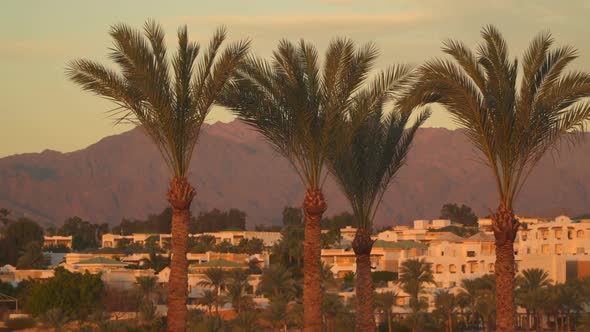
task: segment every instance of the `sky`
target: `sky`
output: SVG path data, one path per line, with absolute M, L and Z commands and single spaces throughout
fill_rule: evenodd
M 481 28 L 488 23 L 497 26 L 506 38 L 513 57 L 519 56 L 537 33 L 549 30 L 555 37 L 556 45 L 569 44 L 578 48 L 580 56 L 570 68 L 590 70 L 590 0 L 521 0 L 517 1 L 427 0 L 311 0 L 289 1 L 284 0 L 196 1 L 109 0 L 93 1 L 65 0 L 3 0 L 0 12 L 0 157 L 19 153 L 38 152 L 48 149 L 66 152 L 84 148 L 107 136 L 130 130 L 129 126 L 116 125 L 106 114 L 112 105 L 98 97 L 82 91 L 65 77 L 64 69 L 68 61 L 78 58 L 88 58 L 109 64 L 106 55 L 111 44 L 107 31 L 111 25 L 123 22 L 139 28 L 150 17 L 160 22 L 167 32 L 167 43 L 172 51 L 176 42 L 176 29 L 187 24 L 190 38 L 205 45 L 217 26 L 226 25 L 231 41 L 249 37 L 253 42 L 252 52 L 268 58 L 280 39 L 298 40 L 302 38 L 315 44 L 321 53 L 332 38 L 349 37 L 358 43 L 374 42 L 381 52 L 377 65 L 378 70 L 397 63 L 419 64 L 428 59 L 441 56 L 441 42 L 449 38 L 460 40 L 474 47 L 479 43 Z M 437 111 L 425 126 L 454 128 L 452 122 L 444 111 Z M 232 121 L 231 113 L 217 107 L 210 114 L 207 122 Z

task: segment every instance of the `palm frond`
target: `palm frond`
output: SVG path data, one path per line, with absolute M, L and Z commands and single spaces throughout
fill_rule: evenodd
M 164 32 L 161 26 L 151 19 L 145 23 L 143 33 L 124 24 L 119 24 L 112 26 L 109 33 L 114 40 L 109 56 L 119 68 L 119 72 L 92 61 L 81 59 L 70 62 L 66 70 L 67 76 L 84 90 L 93 92 L 115 103 L 116 107 L 116 122 L 129 121 L 140 125 L 157 146 L 168 165 L 177 177 L 185 177 L 202 124 L 217 96 L 230 78 L 237 65 L 246 55 L 249 45 L 248 40 L 232 44 L 225 50 L 218 61 L 215 57 L 225 36 L 224 30 L 220 29 L 214 38 L 210 49 L 199 67 L 198 75 L 194 73 L 194 65 L 199 53 L 199 45 L 189 41 L 186 26 L 178 30 L 178 50 L 170 61 L 167 57 Z M 205 68 L 213 68 L 210 74 Z M 203 88 L 198 82 L 204 82 Z M 170 73 L 171 66 L 174 78 Z

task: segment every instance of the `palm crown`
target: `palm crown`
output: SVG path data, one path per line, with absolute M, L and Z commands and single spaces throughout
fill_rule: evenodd
M 163 29 L 153 21 L 147 21 L 143 33 L 123 24 L 114 25 L 109 32 L 114 42 L 109 57 L 121 68 L 118 72 L 94 61 L 82 59 L 70 62 L 67 68 L 67 75 L 85 90 L 93 92 L 115 103 L 118 107 L 113 110 L 117 122 L 131 122 L 141 125 L 157 146 L 169 167 L 173 170 L 176 176 L 181 178 L 185 177 L 201 127 L 217 96 L 229 79 L 234 69 L 246 54 L 249 47 L 249 41 L 241 41 L 231 44 L 221 53 L 220 48 L 227 36 L 224 28 L 218 29 L 204 54 L 198 59 L 200 48 L 199 44 L 189 41 L 186 26 L 178 30 L 178 50 L 171 60 L 168 60 Z
M 381 75 L 375 84 L 358 95 L 351 104 L 345 117 L 342 117 L 335 133 L 334 147 L 329 155 L 328 167 L 350 203 L 359 227 L 365 229 L 371 229 L 373 219 L 384 194 L 395 175 L 404 164 L 413 139 L 418 129 L 429 116 L 429 110 L 420 114 L 407 131 L 406 127 L 410 121 L 410 115 L 394 111 L 388 113 L 384 112 L 385 105 L 391 101 L 386 97 L 392 84 L 404 80 L 410 71 L 407 67 L 400 66 Z
M 377 55 L 377 49 L 370 43 L 357 50 L 353 42 L 343 39 L 337 39 L 330 44 L 326 53 L 325 62 L 321 72 L 317 49 L 301 40 L 297 46 L 286 40 L 281 41 L 273 56 L 272 62 L 252 57 L 246 60 L 238 70 L 237 77 L 220 98 L 222 104 L 230 108 L 244 121 L 260 132 L 294 167 L 304 184 L 313 189 L 321 188 L 324 163 L 336 124 L 335 120 L 352 100 L 355 93 L 364 81 Z
M 407 95 L 404 103 L 410 109 L 418 105 L 434 102 L 442 104 L 450 113 L 458 126 L 465 129 L 467 136 L 484 155 L 484 160 L 492 170 L 495 178 L 500 201 L 509 210 L 531 171 L 544 154 L 566 133 L 583 130 L 585 121 L 590 118 L 590 104 L 583 98 L 590 96 L 590 74 L 579 72 L 563 73 L 566 66 L 577 57 L 577 50 L 568 46 L 551 49 L 553 39 L 549 33 L 543 33 L 536 37 L 525 52 L 522 61 L 522 77 L 519 88 L 517 83 L 518 61 L 510 60 L 505 40 L 494 26 L 487 26 L 482 31 L 483 42 L 474 53 L 460 42 L 452 40 L 445 42 L 443 51 L 453 57 L 455 61 L 437 59 L 429 61 L 419 68 L 420 81 Z

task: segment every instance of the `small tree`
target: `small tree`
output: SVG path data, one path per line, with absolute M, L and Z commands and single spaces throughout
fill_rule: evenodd
M 455 203 L 448 203 L 443 205 L 441 209 L 440 216 L 439 218 L 444 219 L 448 219 L 452 221 L 450 222 L 461 224 L 467 226 L 476 226 L 478 221 L 477 217 L 470 207 L 463 204 L 464 205 L 459 206 Z

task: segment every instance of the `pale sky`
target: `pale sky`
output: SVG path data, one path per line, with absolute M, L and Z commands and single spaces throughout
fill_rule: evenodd
M 301 38 L 316 45 L 322 51 L 332 37 L 343 36 L 350 37 L 359 43 L 374 41 L 381 50 L 378 65 L 379 69 L 395 63 L 419 63 L 429 58 L 442 55 L 440 50 L 441 42 L 448 38 L 460 39 L 472 46 L 478 44 L 480 28 L 487 24 L 496 24 L 508 41 L 512 56 L 519 56 L 528 43 L 540 30 L 552 31 L 557 44 L 571 44 L 579 49 L 580 57 L 571 68 L 590 70 L 590 0 L 512 1 L 505 0 L 485 1 L 461 0 L 326 0 L 286 1 L 282 0 L 202 1 L 150 1 L 146 0 L 102 1 L 56 0 L 51 1 L 3 0 L 0 12 L 0 157 L 17 153 L 34 152 L 50 149 L 65 152 L 83 148 L 106 136 L 122 132 L 131 127 L 115 126 L 105 113 L 111 106 L 108 102 L 84 92 L 65 78 L 64 67 L 69 60 L 82 57 L 107 62 L 106 55 L 111 44 L 107 31 L 112 24 L 124 22 L 139 28 L 147 18 L 154 18 L 165 26 L 170 47 L 174 48 L 177 26 L 187 24 L 191 39 L 205 44 L 218 25 L 226 25 L 231 39 L 252 38 L 254 52 L 267 58 L 282 37 L 295 41 Z M 426 126 L 452 128 L 452 124 L 444 112 L 436 112 Z M 231 121 L 231 115 L 222 109 L 211 113 L 209 121 Z

